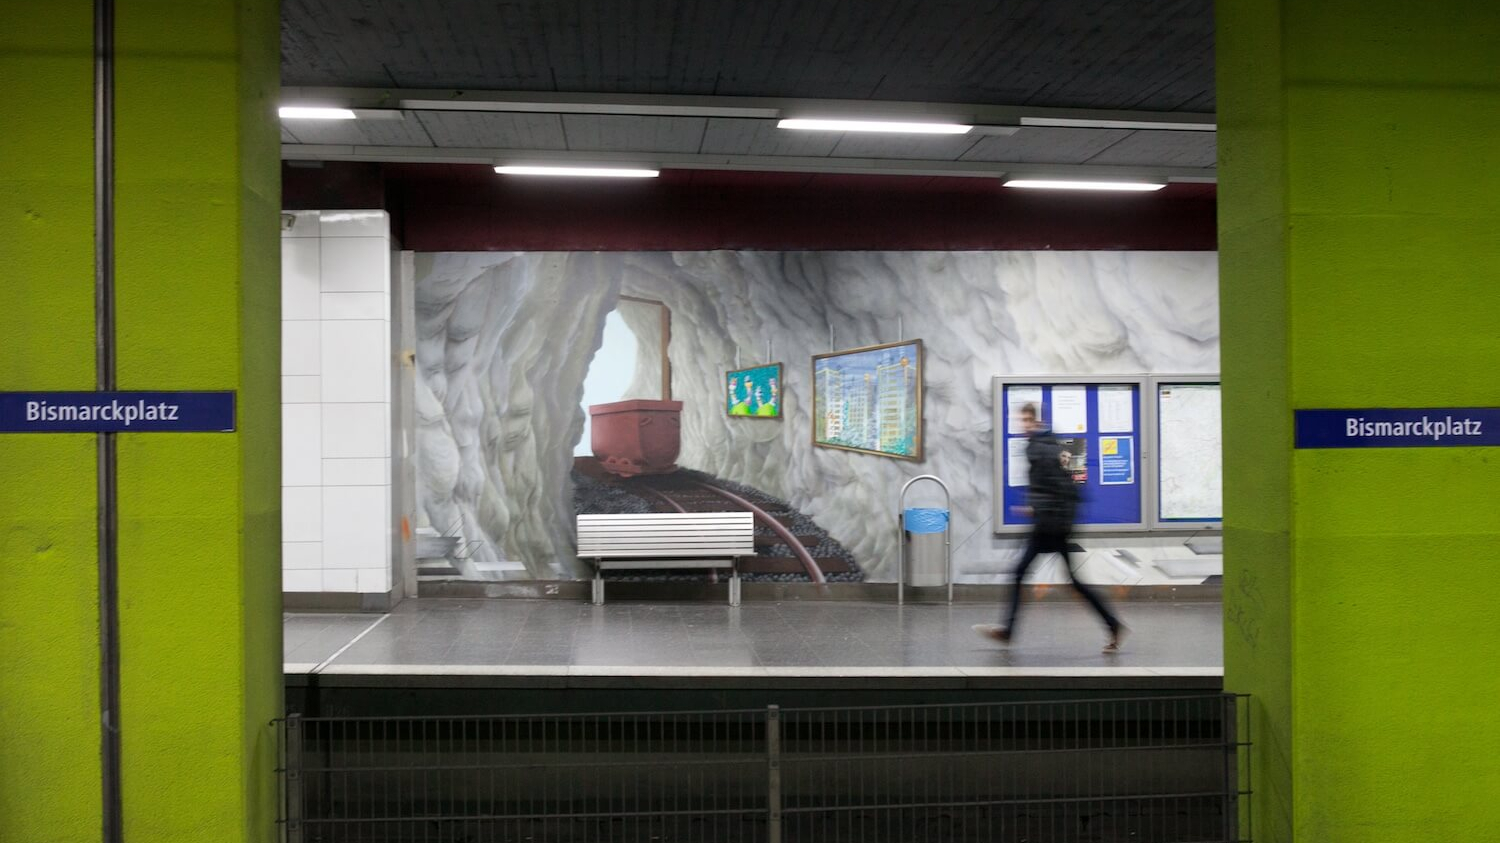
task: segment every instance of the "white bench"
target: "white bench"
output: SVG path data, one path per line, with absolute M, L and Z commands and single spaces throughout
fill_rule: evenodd
M 755 554 L 753 513 L 748 512 L 709 512 L 705 513 L 660 513 L 600 515 L 586 514 L 577 516 L 578 558 L 593 560 L 595 571 L 592 595 L 593 604 L 604 604 L 603 571 L 681 568 L 728 568 L 732 573 L 729 588 L 729 605 L 740 605 L 740 587 L 737 559 Z

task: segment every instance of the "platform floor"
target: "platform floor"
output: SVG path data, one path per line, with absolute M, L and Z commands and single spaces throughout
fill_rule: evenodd
M 889 603 L 825 602 L 746 603 L 739 607 L 694 602 L 591 604 L 557 600 L 423 599 L 405 601 L 386 615 L 288 613 L 285 617 L 285 667 L 287 674 L 421 676 L 954 677 L 1053 676 L 1100 677 L 1218 677 L 1222 675 L 1221 606 L 1215 602 L 1127 602 L 1117 608 L 1131 631 L 1120 653 L 1102 654 L 1103 628 L 1080 602 L 1043 602 L 1026 605 L 1016 641 L 1007 648 L 978 637 L 970 626 L 997 620 L 998 607 L 981 604 L 895 606 Z

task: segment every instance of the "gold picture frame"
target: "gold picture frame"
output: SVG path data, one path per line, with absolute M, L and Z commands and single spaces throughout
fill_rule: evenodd
M 813 446 L 919 462 L 923 457 L 923 404 L 925 356 L 922 339 L 867 346 L 812 356 L 812 420 L 811 439 Z M 850 376 L 855 379 L 854 391 L 846 398 L 844 384 Z M 830 399 L 837 400 L 837 409 L 828 405 Z M 830 365 L 831 361 L 843 361 L 838 365 Z

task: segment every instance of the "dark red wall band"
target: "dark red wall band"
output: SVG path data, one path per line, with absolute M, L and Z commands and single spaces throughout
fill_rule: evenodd
M 1179 184 L 1149 194 L 1035 192 L 1004 188 L 994 179 L 665 170 L 657 180 L 576 180 L 496 176 L 490 168 L 478 165 L 329 163 L 318 166 L 284 164 L 283 203 L 287 209 L 386 208 L 403 248 L 420 251 L 663 250 L 750 249 L 781 250 L 1212 250 L 1216 248 L 1215 185 Z

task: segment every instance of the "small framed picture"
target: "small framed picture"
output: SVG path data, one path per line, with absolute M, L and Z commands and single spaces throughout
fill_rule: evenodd
M 781 418 L 782 365 L 778 362 L 749 368 L 733 370 L 726 372 L 726 411 L 729 416 L 751 418 Z

